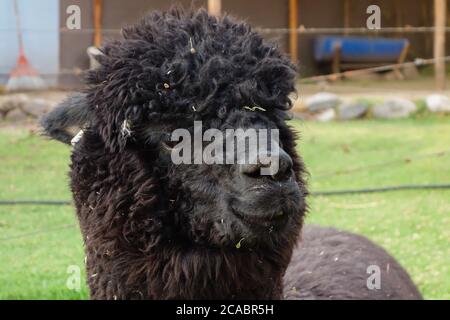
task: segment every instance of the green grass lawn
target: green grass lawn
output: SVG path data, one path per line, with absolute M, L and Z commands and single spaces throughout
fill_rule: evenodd
M 311 190 L 345 189 L 405 184 L 450 183 L 450 153 L 431 157 L 421 156 L 445 150 L 450 151 L 450 123 L 448 118 L 425 119 L 392 121 L 367 121 L 323 124 L 317 123 L 293 121 L 293 126 L 301 132 L 298 148 L 304 159 L 310 174 L 308 179 Z M 399 191 L 387 193 L 320 197 L 309 198 L 310 210 L 307 222 L 338 227 L 363 234 L 383 246 L 405 266 L 425 297 L 431 299 L 450 299 L 450 190 L 429 191 Z M 0 299 L 84 299 L 88 296 L 83 277 L 80 292 L 66 288 L 69 266 L 79 266 L 83 275 L 84 257 L 82 243 L 73 209 L 67 206 L 0 206 Z M 70 199 L 67 176 L 70 148 L 34 135 L 25 130 L 0 128 L 0 199 Z M 346 173 L 347 169 L 367 167 Z M 391 164 L 377 165 L 391 160 Z

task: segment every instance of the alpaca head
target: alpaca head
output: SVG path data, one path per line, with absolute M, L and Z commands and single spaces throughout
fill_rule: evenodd
M 158 184 L 157 194 L 139 195 L 142 202 L 155 198 L 151 205 L 160 213 L 161 225 L 167 224 L 170 230 L 163 232 L 167 238 L 181 243 L 235 250 L 261 246 L 290 247 L 295 243 L 304 216 L 306 188 L 303 179 L 303 165 L 295 150 L 295 135 L 286 123 L 287 111 L 291 106 L 289 95 L 294 91 L 295 67 L 273 44 L 267 43 L 245 23 L 237 22 L 228 17 L 218 18 L 210 16 L 203 10 L 193 13 L 173 10 L 167 13 L 152 13 L 137 24 L 123 29 L 123 39 L 109 42 L 102 49 L 103 55 L 99 57 L 100 66 L 88 73 L 86 99 L 91 111 L 88 133 L 78 144 L 74 151 L 93 148 L 84 146 L 89 140 L 89 135 L 98 137 L 102 143 L 95 146 L 105 153 L 111 154 L 132 166 L 141 168 L 135 183 L 146 183 L 144 171 Z M 174 152 L 179 152 L 180 144 L 193 147 L 182 155 L 195 157 L 195 133 L 202 137 L 200 142 L 203 153 L 211 141 L 223 148 L 225 157 L 234 150 L 234 161 L 222 163 L 207 163 L 204 157 L 198 162 L 175 164 L 173 157 Z M 253 149 L 247 144 L 244 150 L 227 149 L 228 130 L 255 130 L 259 138 L 267 133 L 267 144 L 265 148 L 260 145 Z M 177 129 L 190 134 L 192 141 L 173 136 Z M 204 139 L 208 129 L 215 129 L 216 136 Z M 269 162 L 257 161 L 262 154 L 269 155 Z
M 169 183 L 174 186 L 173 207 L 177 206 L 179 200 L 183 205 L 181 215 L 185 222 L 181 230 L 188 239 L 198 244 L 224 248 L 252 248 L 261 244 L 269 244 L 283 240 L 288 240 L 298 232 L 304 211 L 304 188 L 296 173 L 299 169 L 299 163 L 294 151 L 291 133 L 283 120 L 274 114 L 237 109 L 229 112 L 221 118 L 202 119 L 200 128 L 197 123 L 188 122 L 183 129 L 187 133 L 181 142 L 169 140 L 161 143 L 160 158 L 164 157 L 168 168 Z M 266 144 L 273 150 L 277 150 L 262 164 L 267 151 L 258 139 L 261 132 L 268 135 Z M 174 164 L 174 154 L 187 153 L 186 163 Z M 211 159 L 207 151 L 214 147 L 220 157 Z M 270 135 L 271 130 L 279 130 L 281 136 L 279 141 Z M 200 145 L 200 159 L 196 158 L 195 142 Z M 202 141 L 197 137 L 202 135 L 208 142 Z M 212 140 L 210 132 L 216 133 Z M 271 172 L 270 164 L 276 166 Z M 239 145 L 242 141 L 248 144 Z M 197 139 L 200 143 L 191 140 Z

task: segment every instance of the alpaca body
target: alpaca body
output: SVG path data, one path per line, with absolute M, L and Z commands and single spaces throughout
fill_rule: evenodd
M 396 260 L 383 249 L 362 236 L 330 228 L 307 225 L 303 228 L 302 240 L 294 251 L 292 258 L 284 278 L 284 298 L 289 299 L 362 299 L 378 300 L 395 299 L 421 299 L 421 296 L 407 273 Z M 380 272 L 378 286 L 374 277 L 377 277 L 378 267 Z

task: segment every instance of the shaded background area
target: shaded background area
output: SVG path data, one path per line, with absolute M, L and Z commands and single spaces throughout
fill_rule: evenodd
M 434 23 L 433 0 L 297 0 L 294 9 L 288 0 L 279 1 L 267 0 L 222 0 L 222 11 L 246 20 L 253 25 L 255 29 L 260 29 L 266 38 L 276 41 L 284 51 L 289 52 L 290 16 L 292 10 L 296 10 L 296 26 L 300 28 L 365 28 L 368 15 L 365 11 L 369 5 L 378 5 L 381 10 L 382 28 L 397 27 L 432 27 Z M 73 88 L 80 85 L 80 71 L 89 68 L 89 60 L 86 54 L 86 48 L 92 45 L 95 31 L 94 16 L 94 0 L 47 0 L 41 1 L 19 0 L 24 31 L 25 48 L 33 66 L 45 77 L 49 79 L 50 84 L 66 88 Z M 103 39 L 119 37 L 121 27 L 125 24 L 132 23 L 149 11 L 157 9 L 165 10 L 175 3 L 186 8 L 207 7 L 207 0 L 181 0 L 175 1 L 153 0 L 135 0 L 131 1 L 110 0 L 102 2 L 101 33 Z M 11 0 L 0 0 L 0 85 L 6 82 L 9 71 L 13 68 L 17 54 L 17 44 L 16 29 Z M 415 58 L 429 58 L 433 56 L 433 32 L 373 32 L 369 31 L 361 36 L 396 38 L 407 38 L 411 44 L 407 59 L 411 61 Z M 298 33 L 296 37 L 298 42 L 297 59 L 302 77 L 326 73 L 327 69 L 320 66 L 313 58 L 313 40 L 321 34 Z M 81 8 L 81 30 L 68 30 L 65 25 L 69 15 L 66 11 L 69 6 L 75 4 Z M 450 33 L 447 33 L 446 49 L 450 52 Z M 348 36 L 347 30 L 340 33 Z M 447 19 L 447 26 L 450 26 L 450 19 Z
M 368 0 L 298 0 L 297 11 L 297 25 L 307 28 L 322 28 L 365 27 L 367 18 L 366 7 L 374 4 L 380 6 L 381 12 L 382 28 L 389 27 L 422 26 L 434 26 L 433 11 L 433 1 L 427 0 L 398 0 L 392 1 L 380 0 L 376 1 Z M 268 39 L 276 41 L 285 52 L 289 53 L 289 32 L 281 29 L 289 28 L 289 1 L 257 0 L 223 0 L 222 5 L 222 11 L 247 21 L 256 29 L 264 29 L 263 35 Z M 207 7 L 207 0 L 156 1 L 136 0 L 130 2 L 124 11 L 125 2 L 118 0 L 109 0 L 104 3 L 103 14 L 103 28 L 108 30 L 102 32 L 103 38 L 112 38 L 118 36 L 119 30 L 124 24 L 133 22 L 147 11 L 158 9 L 168 9 L 174 2 L 184 7 Z M 92 45 L 93 31 L 81 33 L 62 32 L 60 46 L 61 54 L 61 69 L 71 69 L 74 65 L 79 68 L 84 69 L 89 67 L 85 52 L 87 46 Z M 433 57 L 433 49 L 432 32 L 426 33 L 408 33 L 397 32 L 387 33 L 367 34 L 373 37 L 407 38 L 411 44 L 408 61 L 418 57 L 425 58 Z M 313 41 L 319 34 L 298 34 L 298 53 L 299 69 L 302 76 L 309 76 L 328 72 L 315 62 L 313 55 Z M 93 13 L 92 0 L 83 0 L 78 2 L 83 12 L 83 28 L 90 29 L 94 27 L 92 19 Z M 61 0 L 60 21 L 60 27 L 64 29 L 66 21 L 64 9 L 74 2 L 69 0 Z M 60 85 L 69 85 L 73 83 L 73 78 L 69 77 L 60 81 Z M 450 34 L 447 34 L 447 52 L 450 51 Z

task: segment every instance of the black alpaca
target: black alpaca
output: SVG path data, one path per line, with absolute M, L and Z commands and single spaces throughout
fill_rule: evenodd
M 92 299 L 421 299 L 410 278 L 397 262 L 382 249 L 362 237 L 326 228 L 303 227 L 303 240 L 296 249 L 307 207 L 305 201 L 307 193 L 303 164 L 295 149 L 295 135 L 285 122 L 291 103 L 288 95 L 294 91 L 296 69 L 273 44 L 268 44 L 246 24 L 227 17 L 211 17 L 204 10 L 186 13 L 175 9 L 165 13 L 156 12 L 147 16 L 138 23 L 123 30 L 123 39 L 109 42 L 102 49 L 103 55 L 99 57 L 100 67 L 88 73 L 86 91 L 64 102 L 42 121 L 48 135 L 67 143 L 72 136 L 64 130 L 75 123 L 83 130 L 83 135 L 73 148 L 70 177 L 73 196 L 86 248 L 88 285 Z M 259 166 L 239 165 L 174 165 L 170 158 L 171 147 L 170 134 L 177 127 L 192 131 L 194 120 L 202 121 L 203 128 L 227 129 L 272 128 L 279 129 L 279 172 L 271 177 L 258 174 Z M 367 267 L 377 264 L 381 271 L 381 288 L 372 290 L 367 287 Z

